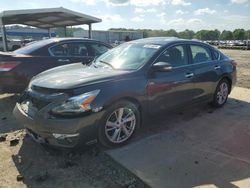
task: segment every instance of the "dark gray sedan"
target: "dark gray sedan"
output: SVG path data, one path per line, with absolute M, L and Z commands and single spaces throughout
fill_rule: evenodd
M 63 66 L 46 71 L 34 77 L 14 109 L 14 114 L 25 126 L 28 132 L 36 141 L 51 145 L 66 147 L 75 147 L 84 144 L 90 144 L 97 141 L 106 146 L 119 146 L 127 142 L 135 133 L 138 128 L 144 124 L 146 118 L 150 118 L 160 111 L 204 101 L 211 102 L 217 107 L 221 107 L 226 103 L 228 96 L 236 82 L 236 63 L 215 48 L 202 42 L 172 38 L 147 38 L 122 44 L 100 56 L 89 67 L 80 63 Z

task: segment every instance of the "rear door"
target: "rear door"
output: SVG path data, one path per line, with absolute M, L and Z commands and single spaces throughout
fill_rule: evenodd
M 150 73 L 148 80 L 147 90 L 149 102 L 150 111 L 152 114 L 156 113 L 161 110 L 182 105 L 188 102 L 192 101 L 193 97 L 196 95 L 194 91 L 194 84 L 193 82 L 194 74 L 192 70 L 192 65 L 189 64 L 188 57 L 188 51 L 186 45 L 177 45 L 169 48 L 160 55 L 155 61 L 155 63 L 160 62 L 166 62 L 172 64 L 172 69 L 167 72 L 156 72 Z
M 197 91 L 197 95 L 195 97 L 196 99 L 200 99 L 204 98 L 209 97 L 214 93 L 216 83 L 220 77 L 221 73 L 221 66 L 219 61 L 214 59 L 212 54 L 210 48 L 204 45 L 194 44 L 190 44 L 189 47 L 190 53 L 191 55 L 190 60 L 192 64 L 194 74 L 195 74 L 194 80 L 195 84 L 195 90 Z

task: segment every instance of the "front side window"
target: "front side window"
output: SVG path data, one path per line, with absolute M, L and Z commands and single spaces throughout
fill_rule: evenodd
M 83 43 L 77 42 L 73 42 L 75 43 L 66 43 L 60 44 L 50 48 L 50 50 L 53 55 L 57 57 L 73 57 L 88 56 L 88 50 L 85 44 Z
M 171 47 L 164 52 L 164 53 L 160 55 L 156 61 L 157 62 L 166 62 L 170 64 L 174 67 L 183 66 L 181 65 L 186 65 L 188 64 L 187 51 L 185 46 L 181 45 L 176 45 L 178 46 Z
M 102 55 L 95 61 L 95 65 L 100 66 L 109 66 L 115 68 L 113 69 L 134 70 L 139 68 L 143 65 L 156 53 L 161 46 L 160 45 L 148 44 L 134 43 L 130 42 L 132 43 L 125 43 L 121 45 L 110 50 Z
M 200 63 L 210 61 L 212 60 L 211 53 L 209 49 L 205 47 L 196 45 L 190 45 L 190 47 L 192 55 L 193 63 Z

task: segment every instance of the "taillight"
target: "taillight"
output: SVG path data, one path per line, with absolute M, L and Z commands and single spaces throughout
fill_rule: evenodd
M 0 72 L 7 71 L 9 71 L 14 68 L 19 64 L 21 63 L 17 61 L 1 61 L 0 64 Z

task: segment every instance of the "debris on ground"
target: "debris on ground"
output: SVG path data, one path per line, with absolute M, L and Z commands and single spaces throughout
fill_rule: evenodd
M 10 141 L 10 146 L 16 146 L 19 142 L 19 138 L 12 138 Z
M 122 187 L 127 188 L 136 188 L 137 183 L 136 185 L 136 180 L 137 179 L 133 178 L 131 179 L 124 183 L 126 184 L 122 185 Z
M 21 175 L 17 175 L 17 179 L 16 177 L 17 181 L 23 181 L 24 179 L 25 178 Z
M 195 164 L 199 164 L 199 162 L 198 161 L 194 161 Z
M 17 97 L 10 99 L 10 95 L 0 95 L 0 134 L 5 142 L 0 142 L 0 157 L 1 155 L 0 169 L 5 169 L 0 171 L 0 187 L 57 187 L 61 186 L 66 187 L 85 187 L 108 188 L 121 188 L 125 185 L 124 187 L 133 187 L 129 181 L 136 177 L 128 171 L 115 162 L 100 149 L 93 146 L 84 147 L 76 150 L 58 150 L 54 147 L 50 147 L 36 143 L 28 136 L 20 123 L 13 118 L 12 113 Z M 138 188 L 147 188 L 143 182 L 137 179 L 134 187 Z M 7 120 L 2 121 L 1 118 L 6 116 Z
M 66 160 L 65 160 L 61 162 L 58 163 L 58 167 L 64 169 L 75 166 L 76 165 L 78 165 L 76 163 L 69 159 L 68 159 Z
M 17 158 L 17 162 L 18 164 L 22 164 L 22 159 L 20 155 L 18 155 Z
M 6 117 L 2 117 L 1 120 L 6 120 L 8 118 Z
M 43 172 L 39 174 L 32 177 L 32 179 L 36 181 L 37 182 L 42 182 L 48 179 L 49 177 L 49 175 L 47 171 Z
M 8 134 L 0 134 L 0 142 L 2 142 L 6 141 L 7 135 Z

